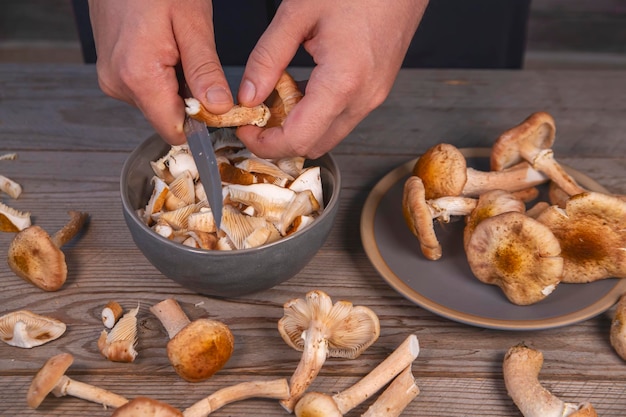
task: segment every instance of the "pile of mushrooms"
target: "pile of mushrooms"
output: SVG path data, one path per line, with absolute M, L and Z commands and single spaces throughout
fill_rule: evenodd
M 556 130 L 552 116 L 544 112 L 535 112 L 519 124 L 500 135 L 492 147 L 489 172 L 469 168 L 462 152 L 451 144 L 443 143 L 432 147 L 418 159 L 411 174 L 404 184 L 402 207 L 407 226 L 419 241 L 422 254 L 429 260 L 439 260 L 444 252 L 437 238 L 435 224 L 462 219 L 465 223 L 462 243 L 473 275 L 482 282 L 500 287 L 507 299 L 517 305 L 529 305 L 541 301 L 553 292 L 561 282 L 583 283 L 611 277 L 626 278 L 626 202 L 623 197 L 585 190 L 554 158 L 552 148 Z M 538 195 L 537 186 L 547 183 L 550 188 L 549 201 L 534 201 Z

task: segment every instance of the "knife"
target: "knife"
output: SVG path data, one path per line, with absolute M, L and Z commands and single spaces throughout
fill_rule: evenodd
M 199 173 L 200 179 L 205 192 L 216 223 L 217 230 L 220 230 L 222 215 L 223 203 L 221 179 L 210 133 L 206 125 L 186 115 L 184 126 L 184 130 L 190 150 Z

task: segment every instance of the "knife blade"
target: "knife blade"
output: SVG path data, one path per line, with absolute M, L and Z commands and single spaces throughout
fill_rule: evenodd
M 223 208 L 222 187 L 220 174 L 209 130 L 206 125 L 186 115 L 184 126 L 184 130 L 190 150 L 198 170 L 201 182 L 207 196 L 209 204 L 214 217 L 217 229 L 220 230 Z

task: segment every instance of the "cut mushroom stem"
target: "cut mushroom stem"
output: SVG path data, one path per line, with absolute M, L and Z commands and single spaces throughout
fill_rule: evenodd
M 408 405 L 420 392 L 419 388 L 412 373 L 412 368 L 410 364 L 407 368 L 398 375 L 361 417 L 376 417 L 380 416 L 391 417 L 398 417 Z
M 295 413 L 297 417 L 341 417 L 373 395 L 403 371 L 407 369 L 417 357 L 419 353 L 419 343 L 416 335 L 410 335 L 397 347 L 395 351 L 369 373 L 359 381 L 347 389 L 332 396 L 312 391 L 305 394 L 296 404 Z M 405 382 L 399 381 L 400 386 Z
M 268 381 L 253 381 L 240 383 L 229 387 L 223 388 L 204 398 L 183 411 L 184 417 L 205 417 L 223 406 L 234 402 L 252 398 L 288 399 L 289 395 L 289 384 L 285 378 Z
M 22 187 L 16 182 L 5 176 L 0 175 L 0 191 L 2 191 L 9 195 L 12 199 L 18 199 L 22 192 Z
M 191 322 L 175 299 L 167 299 L 151 307 L 150 311 L 161 321 L 171 340 L 167 343 L 167 351 L 168 357 L 175 371 L 184 379 L 190 382 L 197 382 L 207 379 L 223 367 L 230 358 L 234 350 L 234 337 L 227 325 L 218 321 L 202 318 Z
M 261 127 L 265 126 L 270 116 L 270 110 L 264 103 L 255 107 L 244 107 L 240 105 L 235 105 L 227 112 L 223 114 L 214 114 L 210 112 L 195 98 L 187 98 L 185 101 L 187 114 L 197 120 L 204 122 L 207 126 L 219 128 L 228 127 L 234 127 L 246 125 L 255 125 Z
M 15 209 L 4 204 L 0 202 L 0 231 L 5 232 L 18 232 L 30 226 L 31 226 L 31 216 L 29 212 L 23 212 Z
M 37 373 L 32 381 L 27 394 L 27 402 L 30 408 L 36 409 L 49 393 L 53 393 L 56 397 L 71 396 L 85 400 L 116 408 L 125 404 L 129 401 L 124 397 L 104 389 L 69 378 L 65 373 L 73 362 L 73 356 L 68 353 L 61 353 L 49 359 Z
M 539 373 L 543 364 L 543 354 L 536 350 L 520 344 L 512 347 L 507 351 L 503 363 L 504 382 L 509 395 L 524 417 L 544 417 L 548 416 L 571 417 L 597 417 L 597 413 L 591 404 L 586 402 L 577 404 L 564 402 L 542 386 L 538 379 Z

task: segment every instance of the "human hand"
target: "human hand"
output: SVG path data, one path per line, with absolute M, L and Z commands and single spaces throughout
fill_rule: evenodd
M 316 63 L 307 84 L 304 97 L 293 109 L 281 127 L 263 129 L 252 126 L 239 126 L 237 134 L 252 152 L 265 158 L 298 155 L 316 158 L 329 151 L 351 132 L 358 123 L 385 100 L 392 87 L 412 38 L 424 12 L 428 0 L 398 0 L 390 3 L 377 0 L 283 0 L 272 22 L 250 55 L 239 90 L 238 99 L 243 106 L 254 106 L 263 102 L 271 92 L 282 71 L 286 68 L 301 43 L 311 55 Z
M 108 95 L 138 107 L 161 136 L 171 144 L 185 143 L 183 128 L 185 113 L 183 100 L 179 94 L 180 87 L 175 69 L 182 64 L 185 79 L 194 97 L 198 98 L 209 111 L 218 114 L 224 113 L 233 106 L 233 99 L 216 52 L 214 39 L 211 2 L 206 0 L 165 1 L 143 0 L 89 0 L 90 13 L 97 53 L 97 69 L 100 88 Z

